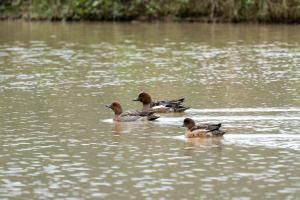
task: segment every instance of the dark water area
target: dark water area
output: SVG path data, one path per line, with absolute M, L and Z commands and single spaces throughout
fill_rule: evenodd
M 50 23 L 0 22 L 0 145 L 0 199 L 200 199 L 298 199 L 300 194 L 300 126 L 300 26 L 281 25 L 161 23 Z M 147 91 L 156 99 L 172 99 L 185 97 L 190 109 L 180 114 L 164 114 L 155 122 L 113 123 L 111 111 L 103 106 L 116 100 L 121 102 L 124 110 L 141 108 L 140 104 L 131 100 L 141 91 Z M 185 117 L 190 117 L 199 122 L 221 122 L 228 132 L 223 138 L 186 140 L 183 136 L 185 130 L 179 127 Z

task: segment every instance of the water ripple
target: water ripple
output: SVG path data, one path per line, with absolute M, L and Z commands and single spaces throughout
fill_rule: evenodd
M 299 133 L 300 111 L 299 103 L 300 59 L 299 39 L 293 36 L 299 32 L 297 27 L 267 26 L 176 24 L 111 24 L 75 23 L 69 24 L 27 23 L 16 26 L 10 24 L 18 22 L 4 22 L 0 33 L 0 141 L 1 145 L 0 156 L 0 199 L 7 199 L 154 199 L 297 199 L 300 179 L 298 171 L 300 164 L 298 153 L 300 149 Z M 121 101 L 124 110 L 140 108 L 139 104 L 131 101 L 142 90 L 149 91 L 155 99 L 170 99 L 184 97 L 191 109 L 181 114 L 162 114 L 157 122 L 141 123 L 112 123 L 112 113 L 103 106 L 113 101 Z M 227 132 L 223 138 L 188 140 L 183 137 L 184 129 L 180 127 L 185 117 L 190 117 L 199 122 L 222 122 Z

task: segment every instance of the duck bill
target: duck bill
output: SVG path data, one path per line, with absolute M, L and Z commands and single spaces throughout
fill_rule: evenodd
M 135 98 L 131 101 L 139 101 L 139 99 L 137 98 Z
M 111 105 L 106 105 L 104 106 L 111 109 L 112 108 Z

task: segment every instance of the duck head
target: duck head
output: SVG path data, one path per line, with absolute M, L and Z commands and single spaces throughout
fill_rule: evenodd
M 118 115 L 122 114 L 122 108 L 120 104 L 121 103 L 115 102 L 111 103 L 113 104 L 107 105 L 106 106 L 106 107 L 112 109 L 114 111 L 115 115 Z
M 139 101 L 143 103 L 144 105 L 146 104 L 150 104 L 152 101 L 151 96 L 147 93 L 145 92 L 141 92 L 138 96 L 137 98 L 133 99 L 133 101 Z
M 193 119 L 189 118 L 185 118 L 183 122 L 182 128 L 183 127 L 185 127 L 190 130 L 195 126 L 195 121 Z

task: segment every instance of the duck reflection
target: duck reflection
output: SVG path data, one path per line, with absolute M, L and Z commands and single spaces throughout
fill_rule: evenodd
M 222 151 L 222 147 L 223 145 L 222 141 L 222 137 L 210 137 L 208 138 L 188 138 L 186 139 L 185 148 L 185 153 L 189 155 L 193 154 L 195 150 L 201 150 L 210 149 L 210 151 L 218 152 Z M 205 152 L 207 152 L 206 150 Z
M 151 133 L 151 129 L 153 129 L 152 122 L 142 121 L 138 121 L 140 122 L 113 122 L 112 132 L 114 136 L 120 136 L 121 134 L 134 133 L 132 134 L 138 133 L 142 131 L 143 133 L 147 133 L 147 132 Z
M 194 146 L 211 147 L 218 147 L 222 145 L 222 137 L 211 137 L 207 138 L 187 138 L 186 141 L 186 145 L 189 146 Z

